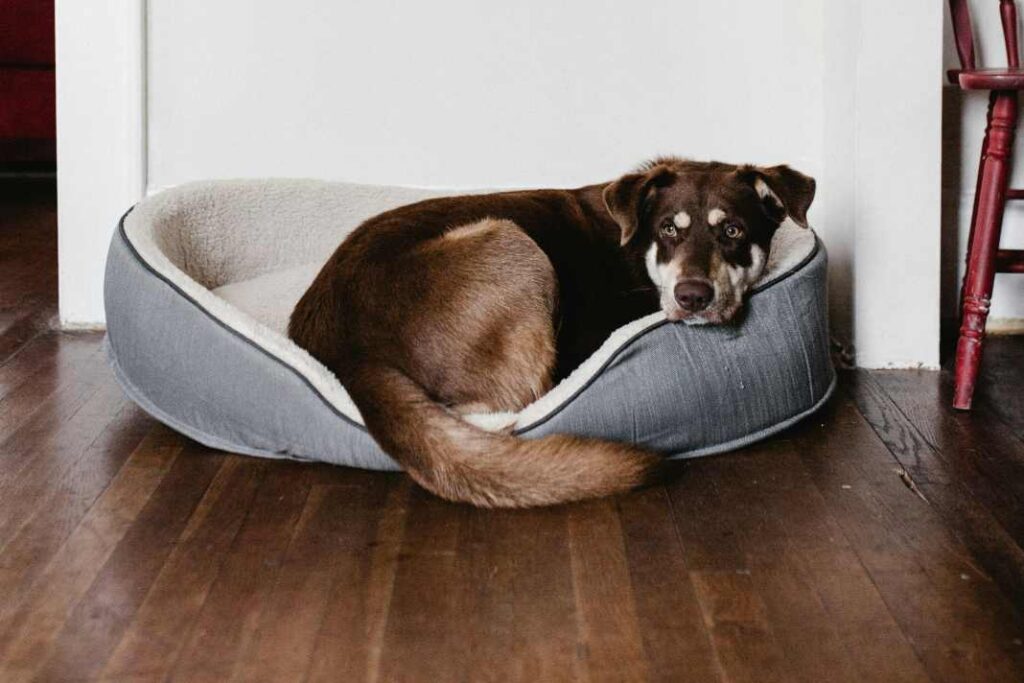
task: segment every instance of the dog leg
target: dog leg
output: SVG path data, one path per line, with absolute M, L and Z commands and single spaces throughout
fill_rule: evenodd
M 430 340 L 430 345 L 421 343 L 409 350 L 424 373 L 418 379 L 457 412 L 516 412 L 551 389 L 555 355 L 555 335 L 553 322 L 558 283 L 548 258 L 522 230 L 509 220 L 486 219 L 469 225 L 456 227 L 424 245 L 418 255 L 431 275 L 433 286 L 421 289 L 423 315 L 411 339 Z

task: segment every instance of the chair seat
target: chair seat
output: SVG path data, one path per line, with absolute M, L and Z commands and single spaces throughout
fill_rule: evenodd
M 1016 68 L 999 68 L 997 69 L 980 69 L 962 70 L 957 73 L 960 87 L 966 90 L 1024 90 L 1024 69 Z

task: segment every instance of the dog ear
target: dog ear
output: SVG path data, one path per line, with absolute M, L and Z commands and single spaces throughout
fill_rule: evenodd
M 785 165 L 768 167 L 758 167 L 751 169 L 752 183 L 771 214 L 779 213 L 780 222 L 788 214 L 797 224 L 804 228 L 808 227 L 806 214 L 815 196 L 816 182 L 813 178 L 796 171 Z
M 645 202 L 656 189 L 666 185 L 676 178 L 675 172 L 669 165 L 657 164 L 650 169 L 642 172 L 628 174 L 606 186 L 602 195 L 606 209 L 621 229 L 620 245 L 625 246 L 632 238 L 638 229 Z

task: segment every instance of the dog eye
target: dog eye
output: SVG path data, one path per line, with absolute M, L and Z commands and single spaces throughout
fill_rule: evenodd
M 677 229 L 673 220 L 667 220 L 663 222 L 660 229 L 662 234 L 668 237 L 673 238 L 677 236 Z
M 735 223 L 731 223 L 726 225 L 724 229 L 724 233 L 727 238 L 735 240 L 740 238 L 743 234 L 743 229 Z

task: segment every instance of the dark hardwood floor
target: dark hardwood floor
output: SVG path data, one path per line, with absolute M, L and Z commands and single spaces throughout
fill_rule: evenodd
M 552 680 L 775 681 L 1020 681 L 1024 672 L 1024 338 L 989 339 L 977 409 L 969 415 L 951 412 L 948 372 L 844 372 L 838 394 L 820 414 L 768 442 L 735 453 L 685 463 L 670 484 L 611 499 L 541 510 L 493 513 L 441 502 L 417 489 L 403 476 L 240 457 L 203 448 L 153 421 L 123 397 L 105 364 L 100 335 L 55 332 L 55 219 L 53 187 L 6 183 L 0 194 L 0 680 L 221 681 L 229 680 L 528 681 Z

